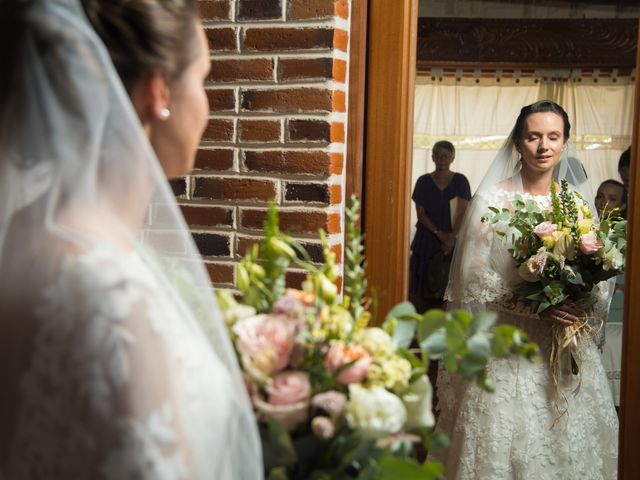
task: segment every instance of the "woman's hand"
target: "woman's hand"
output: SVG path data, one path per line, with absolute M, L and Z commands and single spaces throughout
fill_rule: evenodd
M 567 302 L 562 304 L 553 306 L 540 313 L 539 315 L 542 320 L 545 320 L 558 323 L 564 326 L 569 326 L 578 320 L 579 311 L 574 304 Z

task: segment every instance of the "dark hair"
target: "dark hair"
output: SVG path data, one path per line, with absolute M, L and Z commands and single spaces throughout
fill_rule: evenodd
M 449 141 L 445 140 L 440 140 L 442 141 L 438 141 L 433 145 L 432 149 L 432 153 L 433 151 L 434 153 L 437 148 L 442 148 L 447 150 L 453 154 L 454 156 L 455 154 L 455 148 L 453 144 Z
M 536 113 L 550 112 L 556 114 L 562 118 L 564 126 L 563 133 L 565 140 L 569 140 L 571 126 L 569 120 L 568 115 L 562 107 L 553 101 L 543 100 L 524 107 L 522 108 L 514 126 L 513 133 L 513 142 L 518 141 L 522 139 L 526 118 L 530 115 Z
M 199 54 L 199 46 L 195 21 L 198 15 L 196 0 L 82 0 L 82 4 L 90 21 L 107 48 L 117 71 L 128 92 L 134 84 L 146 74 L 158 72 L 170 79 L 176 79 Z
M 624 152 L 620 155 L 617 169 L 618 169 L 619 172 L 622 168 L 628 168 L 630 167 L 631 147 L 630 145 Z
M 598 189 L 604 185 L 612 185 L 617 187 L 622 190 L 622 198 L 626 208 L 620 210 L 620 215 L 626 218 L 626 214 L 627 194 L 628 196 L 627 190 L 623 183 L 613 179 L 609 179 L 604 181 L 599 185 Z

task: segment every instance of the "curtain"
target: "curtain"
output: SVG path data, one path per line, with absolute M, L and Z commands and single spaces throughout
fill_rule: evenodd
M 565 107 L 571 122 L 571 136 L 576 148 L 578 157 L 585 167 L 594 195 L 601 182 L 607 179 L 620 180 L 617 170 L 618 157 L 631 143 L 634 80 L 631 76 L 621 77 L 610 76 L 599 78 L 597 74 L 584 76 L 579 72 L 561 72 L 540 71 L 528 78 L 502 78 L 498 75 L 487 78 L 477 72 L 474 77 L 438 77 L 437 72 L 431 77 L 419 77 L 416 86 L 414 124 L 414 148 L 412 181 L 414 186 L 419 176 L 435 169 L 430 155 L 432 146 L 437 140 L 449 140 L 456 146 L 456 157 L 451 169 L 466 175 L 473 193 L 510 131 L 521 108 L 538 100 L 550 99 Z M 415 207 L 412 203 L 412 238 L 417 220 Z

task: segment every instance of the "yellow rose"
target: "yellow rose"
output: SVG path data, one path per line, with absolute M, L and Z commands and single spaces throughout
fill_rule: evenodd
M 547 236 L 546 236 L 541 239 L 545 248 L 548 250 L 552 250 L 556 242 L 555 238 L 551 235 Z
M 591 231 L 592 225 L 593 223 L 591 219 L 583 219 L 578 222 L 578 230 L 581 235 L 589 233 Z

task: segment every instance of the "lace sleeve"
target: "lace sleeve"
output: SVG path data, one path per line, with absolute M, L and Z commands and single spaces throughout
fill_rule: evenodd
M 171 304 L 159 296 L 152 279 L 133 271 L 131 265 L 101 263 L 97 272 L 94 265 L 80 262 L 66 268 L 56 282 L 45 291 L 45 300 L 37 311 L 42 321 L 35 338 L 32 366 L 23 382 L 21 416 L 17 437 L 17 447 L 36 478 L 46 478 L 50 472 L 64 472 L 64 478 L 177 480 L 191 478 L 188 465 L 189 453 L 184 441 L 176 394 L 174 363 L 165 338 L 172 313 Z

